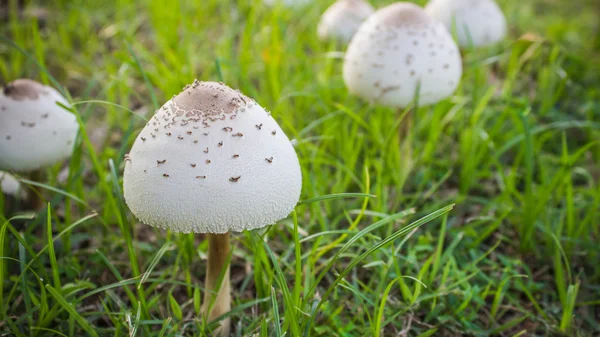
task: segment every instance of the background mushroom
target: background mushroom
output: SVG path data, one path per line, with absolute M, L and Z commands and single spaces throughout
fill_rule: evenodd
M 21 185 L 17 179 L 12 175 L 6 172 L 0 171 L 0 191 L 3 196 L 4 208 L 6 214 L 12 207 L 12 205 L 20 200 L 24 199 L 25 195 L 24 191 Z M 0 211 L 2 208 L 0 205 Z
M 502 11 L 494 0 L 431 0 L 427 5 L 425 9 L 429 15 L 443 23 L 452 32 L 456 31 L 457 42 L 462 47 L 480 47 L 490 45 L 499 42 L 505 37 L 507 29 L 506 19 Z
M 451 95 L 458 86 L 462 73 L 462 60 L 457 46 L 443 25 L 427 15 L 422 8 L 411 3 L 399 2 L 378 10 L 363 23 L 349 45 L 344 59 L 343 72 L 344 81 L 350 92 L 370 102 L 398 109 L 399 117 L 403 109 L 413 103 L 423 105 L 433 104 Z M 403 169 L 400 174 L 401 182 L 405 180 L 413 165 L 411 144 L 412 124 L 412 114 L 409 110 L 400 126 L 399 137 L 403 160 Z
M 0 169 L 21 172 L 27 172 L 30 180 L 40 180 L 42 173 L 41 169 L 58 162 L 70 156 L 72 151 L 79 127 L 74 115 L 57 104 L 58 103 L 69 106 L 68 102 L 57 90 L 28 79 L 18 79 L 6 85 L 0 92 Z M 36 207 L 40 200 L 35 193 L 31 193 L 30 199 Z
M 295 207 L 301 191 L 301 172 L 297 156 L 291 143 L 273 118 L 253 100 L 221 83 L 195 81 L 157 111 L 138 136 L 126 160 L 123 184 L 125 199 L 132 212 L 146 224 L 183 233 L 207 233 L 209 244 L 208 259 L 203 310 L 209 321 L 229 311 L 231 303 L 229 277 L 229 232 L 239 232 L 263 227 L 287 216 Z M 221 336 L 229 335 L 230 323 L 228 319 L 221 322 Z M 218 285 L 218 278 L 226 267 L 223 284 Z
M 321 17 L 318 27 L 318 35 L 321 40 L 326 40 L 328 39 L 345 43 L 349 42 L 360 26 L 362 22 L 374 12 L 374 8 L 367 1 L 361 0 L 338 0 L 325 11 Z
M 18 180 L 12 175 L 6 172 L 0 171 L 0 189 L 2 193 L 6 195 L 11 196 L 18 198 L 21 196 L 21 186 Z
M 432 104 L 452 94 L 458 86 L 462 72 L 461 58 L 457 47 L 450 35 L 442 25 L 431 18 L 419 6 L 409 3 L 399 2 L 383 8 L 374 13 L 360 28 L 348 47 L 344 62 L 343 73 L 344 81 L 351 92 L 373 103 L 399 108 L 408 106 L 418 93 L 420 105 Z

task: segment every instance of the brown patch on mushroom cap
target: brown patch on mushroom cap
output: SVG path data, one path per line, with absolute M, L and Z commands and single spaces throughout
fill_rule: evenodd
M 46 90 L 45 86 L 35 81 L 28 79 L 19 79 L 7 84 L 3 89 L 4 95 L 14 100 L 20 101 L 27 99 L 35 100 L 41 95 L 47 95 L 48 91 Z
M 240 108 L 252 102 L 251 99 L 237 91 L 221 83 L 213 82 L 200 82 L 196 80 L 192 85 L 186 86 L 182 92 L 173 98 L 173 102 L 178 110 L 177 114 L 184 114 L 188 117 L 195 116 L 201 117 L 218 116 L 222 114 L 232 114 Z
M 402 2 L 390 5 L 381 10 L 377 13 L 378 19 L 383 25 L 394 27 L 401 27 L 407 25 L 415 26 L 416 25 L 430 25 L 434 20 L 428 16 L 422 8 L 414 4 Z

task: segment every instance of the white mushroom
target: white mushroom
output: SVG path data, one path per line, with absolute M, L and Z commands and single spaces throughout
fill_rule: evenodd
M 3 194 L 14 197 L 21 200 L 24 196 L 22 187 L 18 180 L 12 175 L 6 172 L 0 171 L 0 189 Z
M 58 103 L 69 106 L 67 101 L 55 89 L 27 79 L 19 79 L 5 86 L 0 93 L 0 169 L 19 171 L 33 171 L 60 161 L 70 156 L 78 130 L 78 124 L 74 115 L 57 104 Z
M 209 233 L 208 271 L 205 286 L 209 292 L 219 290 L 212 312 L 206 312 L 209 299 L 205 297 L 205 312 L 210 320 L 230 310 L 229 278 L 228 270 L 223 284 L 218 288 L 217 280 L 229 254 L 229 231 L 238 232 L 267 226 L 287 216 L 295 207 L 301 191 L 301 173 L 298 159 L 292 144 L 273 118 L 253 100 L 221 83 L 195 81 L 157 111 L 138 136 L 126 160 L 124 176 L 124 195 L 129 208 L 140 220 L 150 225 L 179 232 Z M 224 336 L 229 330 L 229 321 L 223 322 L 221 332 Z
M 326 40 L 328 39 L 348 43 L 359 28 L 362 22 L 374 12 L 374 8 L 367 1 L 361 0 L 338 0 L 325 11 L 320 20 L 318 27 L 318 35 L 321 40 Z
M 44 175 L 42 168 L 56 163 L 70 156 L 76 139 L 79 126 L 74 115 L 57 104 L 59 103 L 69 108 L 68 102 L 57 90 L 28 79 L 18 79 L 6 85 L 0 92 L 0 169 L 25 172 L 30 180 L 41 180 Z M 35 209 L 41 207 L 43 202 L 34 186 L 27 190 L 28 196 L 28 207 Z
M 397 108 L 409 106 L 418 90 L 420 105 L 432 104 L 452 94 L 458 86 L 462 73 L 461 57 L 457 46 L 443 25 L 430 18 L 419 6 L 409 3 L 398 2 L 378 10 L 363 23 L 347 49 L 343 71 L 345 83 L 351 92 L 371 102 Z
M 429 15 L 443 23 L 451 31 L 456 30 L 456 35 L 458 43 L 461 47 L 478 47 L 490 45 L 499 42 L 505 37 L 507 29 L 506 19 L 501 9 L 494 0 L 431 0 L 427 5 L 425 10 Z

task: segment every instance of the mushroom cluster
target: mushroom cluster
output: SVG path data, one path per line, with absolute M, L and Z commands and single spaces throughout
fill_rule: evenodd
M 288 215 L 298 202 L 302 183 L 300 167 L 296 153 L 290 141 L 270 114 L 250 98 L 222 83 L 195 81 L 159 109 L 137 137 L 126 159 L 123 185 L 126 203 L 134 214 L 146 224 L 183 233 L 208 233 L 209 246 L 208 263 L 205 286 L 209 295 L 217 293 L 213 308 L 209 308 L 210 298 L 205 297 L 203 307 L 209 321 L 230 310 L 229 273 L 226 263 L 229 253 L 229 233 L 259 228 L 272 224 Z M 221 323 L 221 335 L 228 335 L 230 322 L 226 320 Z M 227 267 L 223 284 L 216 284 L 222 269 Z
M 365 20 L 374 12 L 374 8 L 367 1 L 361 0 L 338 0 L 327 9 L 321 17 L 318 27 L 318 35 L 321 40 L 332 40 L 344 43 L 348 43 L 352 38 L 364 20 Z
M 343 73 L 344 81 L 351 92 L 371 102 L 392 107 L 407 107 L 418 93 L 420 105 L 432 104 L 452 94 L 458 86 L 462 73 L 462 62 L 458 48 L 450 35 L 443 25 L 427 15 L 422 8 L 411 3 L 399 2 L 380 9 L 364 22 L 349 45 L 344 60 Z
M 506 36 L 507 26 L 506 19 L 502 11 L 494 0 L 431 0 L 427 5 L 425 9 L 429 15 L 443 23 L 452 32 L 455 28 L 458 44 L 462 47 L 481 47 L 493 44 L 502 40 Z

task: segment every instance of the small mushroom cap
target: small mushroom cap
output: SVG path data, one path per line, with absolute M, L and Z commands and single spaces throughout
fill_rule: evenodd
M 322 16 L 318 26 L 318 35 L 321 40 L 325 40 L 329 39 L 345 43 L 349 42 L 360 26 L 362 22 L 374 12 L 374 8 L 367 1 L 361 0 L 338 0 L 327 9 Z
M 74 115 L 56 103 L 60 103 L 68 107 L 68 103 L 57 90 L 28 79 L 18 79 L 1 88 L 0 97 L 0 169 L 19 171 L 30 171 L 53 164 L 70 156 L 78 130 L 78 124 Z
M 24 198 L 25 194 L 23 188 L 22 190 L 21 185 L 17 179 L 12 175 L 6 172 L 0 171 L 0 189 L 3 194 L 11 196 L 18 198 Z
M 343 74 L 345 82 L 351 92 L 371 102 L 392 107 L 405 107 L 413 101 L 418 89 L 420 105 L 432 104 L 451 95 L 458 86 L 462 73 L 462 62 L 458 48 L 445 27 L 428 16 L 421 7 L 410 3 L 399 2 L 378 10 L 363 23 L 349 45 L 344 60 Z
M 125 200 L 133 213 L 143 222 L 150 225 L 179 232 L 214 233 L 238 232 L 267 226 L 287 216 L 298 202 L 302 183 L 300 167 L 296 153 L 290 141 L 273 118 L 253 100 L 221 83 L 196 81 L 158 110 L 138 136 L 126 160 L 123 185 Z
M 451 31 L 456 27 L 456 35 L 458 43 L 461 47 L 478 47 L 490 45 L 499 42 L 505 37 L 507 30 L 507 26 L 506 19 L 502 11 L 494 0 L 431 0 L 427 5 L 425 9 L 428 14 L 441 22 Z

